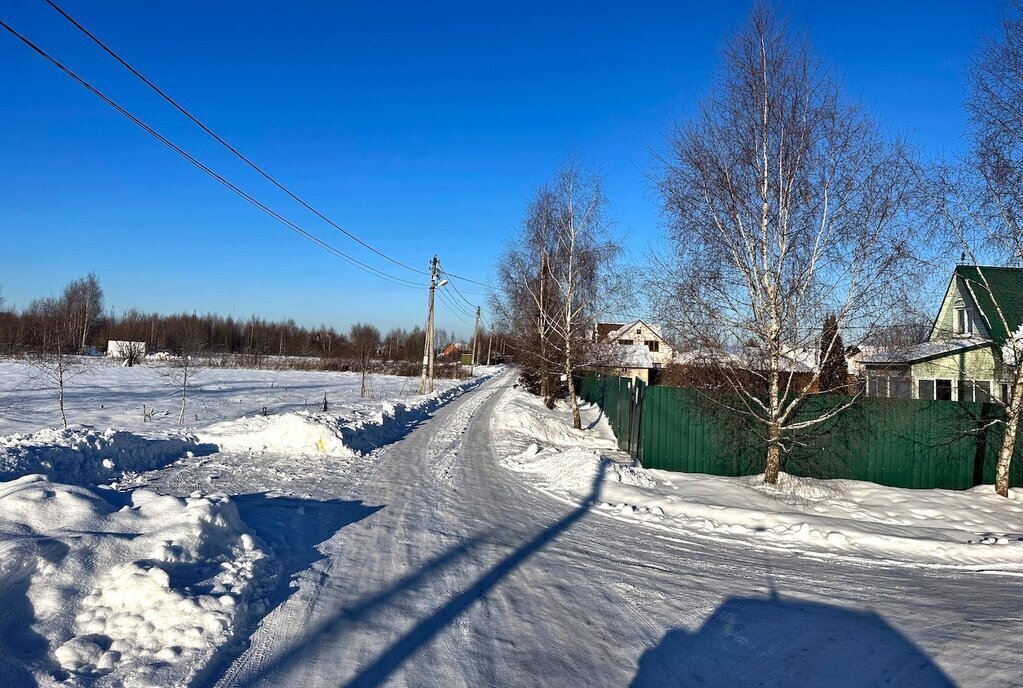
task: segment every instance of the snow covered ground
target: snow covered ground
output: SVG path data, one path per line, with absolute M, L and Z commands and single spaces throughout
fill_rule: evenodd
M 82 449 L 84 487 L 55 482 L 75 475 L 56 467 L 49 478 L 8 476 L 0 489 L 0 685 L 305 686 L 689 686 L 1018 686 L 1017 643 L 1023 623 L 1011 512 L 1019 500 L 996 502 L 968 493 L 909 495 L 904 491 L 871 492 L 870 486 L 801 483 L 778 493 L 740 481 L 642 471 L 619 452 L 597 408 L 585 410 L 586 432 L 572 431 L 562 407 L 551 413 L 513 388 L 514 371 L 434 397 L 362 400 L 329 390 L 356 386 L 330 373 L 218 371 L 203 384 L 226 386 L 247 418 L 210 403 L 208 414 L 180 431 L 171 423 L 112 426 L 137 438 L 179 440 L 186 444 L 131 464 L 147 445 L 104 438 L 105 424 L 54 432 L 25 414 L 5 427 L 8 465 L 47 467 L 32 457 L 31 446 L 67 446 L 76 432 L 98 449 Z M 328 390 L 331 412 L 296 406 L 262 416 L 267 382 L 293 374 Z M 106 466 L 106 440 L 126 448 Z M 920 546 L 890 545 L 885 528 Z M 1000 561 L 973 559 L 975 552 L 1004 552 Z M 805 522 L 810 536 L 798 537 L 802 528 L 770 529 Z M 134 377 L 109 381 L 114 394 Z M 966 542 L 986 532 L 994 544 Z M 848 541 L 836 544 L 828 532 L 842 532 Z
M 589 430 L 572 430 L 566 402 L 550 412 L 537 398 L 516 389 L 502 397 L 495 422 L 495 434 L 512 455 L 502 462 L 509 469 L 529 475 L 535 484 L 553 494 L 576 501 L 587 499 L 598 472 L 603 484 L 594 507 L 606 514 L 659 526 L 692 537 L 737 540 L 747 544 L 825 556 L 849 556 L 916 565 L 938 565 L 1023 571 L 1023 488 L 1011 489 L 1009 500 L 996 495 L 991 486 L 980 486 L 966 491 L 897 489 L 853 480 L 815 480 L 783 475 L 777 486 L 764 485 L 761 475 L 736 478 L 643 469 L 617 449 L 612 431 L 596 406 L 583 406 Z
M 283 568 L 273 550 L 249 528 L 238 512 L 256 499 L 273 500 L 264 493 L 232 500 L 209 478 L 178 498 L 124 485 L 142 472 L 192 460 L 207 464 L 215 457 L 234 457 L 242 471 L 257 473 L 276 462 L 294 470 L 297 456 L 305 456 L 320 471 L 348 468 L 368 452 L 402 436 L 443 405 L 495 372 L 486 368 L 472 381 L 438 380 L 434 395 L 416 395 L 418 380 L 370 375 L 368 399 L 359 399 L 359 376 L 348 373 L 203 369 L 196 389 L 189 391 L 189 423 L 178 428 L 175 399 L 159 365 L 125 368 L 101 361 L 69 385 L 66 405 L 71 427 L 58 430 L 59 414 L 52 393 L 24 362 L 0 361 L 0 468 L 0 686 L 58 682 L 73 685 L 185 685 L 202 679 L 209 666 L 263 614 L 277 595 Z M 144 419 L 142 405 L 156 412 Z M 321 411 L 325 393 L 329 411 Z
M 378 412 L 381 402 L 415 402 L 420 379 L 376 374 L 367 375 L 368 398 L 362 401 L 359 396 L 360 374 L 319 371 L 258 370 L 235 368 L 196 368 L 195 388 L 188 391 L 185 428 L 205 427 L 217 422 L 255 415 L 321 411 L 325 394 L 329 412 L 340 415 Z M 179 429 L 180 390 L 167 376 L 168 368 L 163 363 L 126 368 L 107 358 L 89 359 L 88 372 L 71 380 L 67 387 L 66 411 L 69 424 L 138 432 Z M 22 361 L 0 359 L 0 436 L 61 426 L 55 388 L 46 383 L 32 366 Z M 443 391 L 458 385 L 458 380 L 436 379 L 435 391 Z M 143 408 L 154 413 L 150 421 L 143 418 Z

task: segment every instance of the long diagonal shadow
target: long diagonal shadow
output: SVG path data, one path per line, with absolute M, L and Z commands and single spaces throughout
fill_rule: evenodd
M 406 660 L 498 584 L 503 578 L 551 541 L 569 528 L 589 511 L 599 494 L 604 474 L 603 463 L 599 468 L 589 495 L 583 503 L 569 514 L 541 532 L 490 569 L 430 616 L 420 621 L 401 638 L 345 685 L 354 688 L 362 688 L 380 685 Z
M 302 659 L 301 653 L 314 638 L 329 635 L 340 635 L 344 633 L 344 623 L 358 621 L 406 590 L 413 589 L 431 576 L 486 540 L 493 531 L 486 531 L 460 542 L 426 563 L 414 572 L 400 579 L 392 585 L 377 593 L 361 600 L 354 606 L 343 609 L 337 614 L 311 628 L 285 652 L 281 653 L 258 672 L 246 678 L 246 684 L 254 684 L 266 677 L 270 672 L 286 667 Z

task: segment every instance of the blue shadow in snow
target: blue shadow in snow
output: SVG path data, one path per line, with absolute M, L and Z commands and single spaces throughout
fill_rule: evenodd
M 657 646 L 642 654 L 632 688 L 759 686 L 763 688 L 793 688 L 807 686 L 827 686 L 831 688 L 870 688 L 884 686 L 943 688 L 956 686 L 926 653 L 877 614 L 813 602 L 787 601 L 774 598 L 732 598 L 725 601 L 696 633 L 671 629 Z
M 267 612 L 285 601 L 293 589 L 290 585 L 291 578 L 296 574 L 309 568 L 316 562 L 325 558 L 317 546 L 333 537 L 339 530 L 379 511 L 384 506 L 367 506 L 362 501 L 320 500 L 289 497 L 272 497 L 262 493 L 231 496 L 244 522 L 273 550 L 281 568 L 276 594 L 270 594 L 271 604 Z
M 345 685 L 349 687 L 368 688 L 384 684 L 400 666 L 494 588 L 510 573 L 576 523 L 590 511 L 600 492 L 604 474 L 604 470 L 598 470 L 587 499 L 568 514 L 553 524 L 543 529 L 477 578 L 466 585 L 462 591 L 446 601 L 433 613 L 419 621 L 373 661 L 363 667 L 355 677 Z
M 272 497 L 262 493 L 230 496 L 243 521 L 273 552 L 279 567 L 276 587 L 266 592 L 267 603 L 263 617 L 282 604 L 298 589 L 291 583 L 297 574 L 308 569 L 315 563 L 326 558 L 317 547 L 330 539 L 341 529 L 370 516 L 385 507 L 365 505 L 362 501 L 320 500 L 289 497 Z M 219 676 L 248 646 L 248 634 L 242 634 L 245 640 L 223 648 L 207 673 L 193 684 L 213 684 Z M 259 620 L 254 618 L 249 621 L 253 629 Z M 180 572 L 183 577 L 189 572 Z

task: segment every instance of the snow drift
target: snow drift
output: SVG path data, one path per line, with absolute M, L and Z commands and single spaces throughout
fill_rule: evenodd
M 14 641 L 0 645 L 0 671 L 17 676 L 18 667 L 30 667 L 73 683 L 92 683 L 98 676 L 105 685 L 182 685 L 189 682 L 247 619 L 252 602 L 260 596 L 273 561 L 241 521 L 233 504 L 225 497 L 209 496 L 180 499 L 141 489 L 128 494 L 111 492 L 109 500 L 85 488 L 54 483 L 39 474 L 0 484 L 0 602 L 9 613 L 0 615 L 0 633 Z
M 215 447 L 203 445 L 193 436 L 172 436 L 147 437 L 126 431 L 110 430 L 99 431 L 89 428 L 44 429 L 36 433 L 17 434 L 0 437 L 0 480 L 8 480 L 30 474 L 44 474 L 53 481 L 83 485 L 103 482 L 128 471 L 144 471 L 164 466 L 186 456 L 214 452 Z
M 410 402 L 382 401 L 378 406 L 344 405 L 332 412 L 314 413 L 302 411 L 262 416 L 249 416 L 212 425 L 196 432 L 199 439 L 223 452 L 259 452 L 317 454 L 335 457 L 354 457 L 401 438 L 411 426 L 425 419 L 438 408 L 490 378 L 492 374 L 488 373 Z
M 512 390 L 501 400 L 494 429 L 505 454 L 503 466 L 528 475 L 538 487 L 572 501 L 593 500 L 596 510 L 705 538 L 744 540 L 758 545 L 826 556 L 854 556 L 905 563 L 1012 569 L 1023 569 L 1023 489 L 1011 489 L 1009 500 L 996 495 L 990 485 L 964 491 L 899 489 L 854 480 L 816 480 L 783 475 L 777 486 L 765 485 L 761 475 L 738 478 L 643 469 L 617 449 L 610 428 L 594 406 L 584 410 L 594 429 L 578 431 L 569 427 L 567 414 L 561 406 L 552 412 L 524 391 Z M 599 476 L 599 494 L 591 494 Z

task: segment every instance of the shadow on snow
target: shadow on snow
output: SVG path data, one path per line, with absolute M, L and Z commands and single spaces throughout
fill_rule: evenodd
M 417 622 L 380 654 L 361 667 L 353 678 L 343 685 L 365 687 L 383 685 L 401 665 L 492 590 L 511 572 L 569 528 L 589 512 L 600 491 L 603 475 L 602 470 L 596 477 L 588 498 L 570 513 L 531 538 L 447 600 L 431 613 Z M 366 598 L 310 629 L 288 649 L 263 666 L 259 672 L 244 679 L 246 684 L 255 684 L 279 670 L 304 660 L 304 653 L 324 637 L 335 638 L 356 627 L 360 621 L 407 592 L 414 592 L 439 571 L 488 541 L 491 533 L 485 532 L 460 542 L 384 590 Z
M 785 688 L 801 686 L 827 686 L 837 688 L 862 688 L 886 686 L 941 688 L 955 685 L 927 654 L 877 614 L 811 602 L 770 598 L 733 598 L 725 600 L 694 634 L 681 629 L 670 630 L 657 646 L 642 654 L 632 688 L 699 686 L 729 688 L 733 686 L 753 685 L 765 688 Z
M 427 617 L 419 621 L 385 651 L 368 664 L 362 667 L 354 678 L 344 685 L 354 687 L 368 687 L 381 685 L 408 659 L 466 611 L 476 602 L 484 597 L 499 584 L 502 579 L 568 529 L 589 512 L 600 492 L 604 471 L 598 471 L 588 498 L 567 515 L 537 534 L 467 585 L 462 592 L 456 595 Z
M 367 506 L 362 501 L 320 500 L 289 497 L 272 497 L 262 493 L 230 496 L 242 519 L 250 529 L 272 549 L 278 567 L 275 587 L 265 593 L 267 604 L 263 613 L 249 620 L 250 632 L 260 620 L 286 601 L 298 588 L 293 583 L 297 574 L 310 568 L 317 562 L 327 558 L 317 547 L 333 537 L 338 531 L 379 511 L 384 506 Z M 218 675 L 247 648 L 250 634 L 244 632 L 240 641 L 222 648 L 206 678 Z

